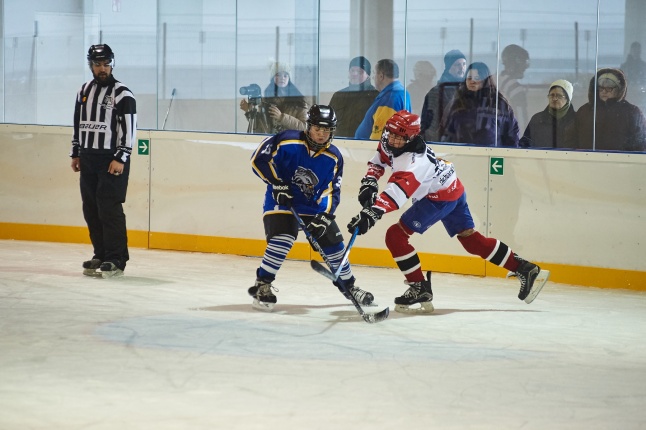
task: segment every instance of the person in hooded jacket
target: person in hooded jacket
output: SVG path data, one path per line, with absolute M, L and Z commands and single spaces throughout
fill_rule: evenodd
M 568 145 L 573 148 L 582 149 L 626 151 L 646 151 L 646 119 L 640 109 L 626 100 L 627 82 L 624 74 L 620 69 L 612 68 L 601 68 L 590 81 L 588 93 L 589 102 L 580 107 L 576 113 L 575 126 L 572 132 L 568 134 Z
M 466 58 L 462 52 L 458 50 L 450 50 L 444 57 L 445 69 L 437 83 L 426 95 L 423 104 L 421 114 L 421 128 L 423 138 L 427 141 L 439 141 L 442 135 L 440 128 L 442 118 L 444 113 L 448 107 L 460 83 L 464 81 L 466 66 Z
M 465 81 L 461 84 L 456 92 L 443 121 L 444 133 L 441 140 L 447 142 L 472 144 L 490 146 L 518 147 L 519 137 L 519 127 L 511 107 L 504 96 L 498 92 L 488 67 L 483 62 L 474 62 L 467 69 Z
M 552 83 L 549 88 L 548 95 L 548 105 L 544 110 L 533 115 L 519 143 L 520 147 L 562 148 L 566 148 L 566 133 L 570 128 L 574 126 L 575 116 L 575 110 L 571 103 L 573 92 L 573 85 L 567 80 L 560 79 Z

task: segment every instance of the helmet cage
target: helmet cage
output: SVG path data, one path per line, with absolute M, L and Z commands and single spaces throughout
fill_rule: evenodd
M 314 151 L 320 151 L 329 147 L 333 140 L 336 129 L 337 121 L 335 112 L 331 107 L 323 105 L 313 105 L 308 112 L 308 118 L 306 122 L 306 129 L 305 134 L 307 143 L 309 148 Z M 310 136 L 312 126 L 323 127 L 329 129 L 330 133 L 329 137 L 325 143 L 319 143 L 313 140 Z
M 396 156 L 397 156 L 406 151 L 408 145 L 413 137 L 420 134 L 421 130 L 420 123 L 420 117 L 405 110 L 401 110 L 388 119 L 382 133 L 381 142 L 382 148 L 387 152 Z M 400 148 L 396 148 L 390 145 L 389 140 L 391 134 L 403 137 L 405 139 L 405 143 Z

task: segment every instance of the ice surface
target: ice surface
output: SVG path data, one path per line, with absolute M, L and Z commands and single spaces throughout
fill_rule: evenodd
M 378 324 L 365 324 L 354 308 L 327 279 L 313 272 L 308 262 L 286 261 L 276 281 L 278 302 L 272 314 L 253 310 L 247 288 L 253 284 L 258 258 L 223 255 L 134 249 L 124 277 L 104 280 L 81 276 L 81 262 L 92 257 L 90 245 L 13 241 L 0 241 L 0 429 L 228 429 L 541 429 L 646 429 L 646 293 L 563 285 L 549 282 L 531 306 L 517 299 L 518 280 L 433 273 L 434 313 L 430 315 L 404 315 L 393 312 L 393 298 L 406 290 L 401 274 L 395 269 L 354 267 L 358 286 L 373 293 L 379 306 L 365 309 L 373 313 L 391 305 L 391 317 Z

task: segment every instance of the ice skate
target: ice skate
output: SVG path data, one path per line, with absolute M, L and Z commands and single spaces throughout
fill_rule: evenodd
M 529 304 L 535 299 L 549 278 L 550 272 L 546 270 L 542 270 L 538 265 L 521 259 L 515 274 L 521 282 L 520 292 L 519 290 L 518 298 Z
M 355 286 L 352 286 L 349 291 L 355 299 L 360 305 L 372 305 L 374 300 L 374 295 L 369 292 L 361 289 Z
M 123 276 L 124 272 L 120 269 L 112 262 L 105 262 L 100 265 L 101 275 L 104 279 L 107 278 L 118 277 Z
M 404 282 L 410 286 L 402 296 L 395 298 L 395 311 L 397 312 L 409 314 L 426 314 L 431 313 L 435 310 L 432 304 L 433 295 L 430 280 L 431 274 L 430 270 L 427 274 L 427 280 L 419 282 Z M 411 306 L 419 303 L 419 307 L 410 308 Z
M 277 299 L 272 290 L 279 291 L 274 287 L 272 286 L 271 281 L 269 281 L 258 278 L 253 286 L 248 289 L 248 294 L 254 298 L 252 306 L 255 309 L 267 312 L 271 312 L 276 304 Z
M 354 277 L 344 281 L 339 279 L 333 283 L 344 295 L 348 300 L 352 300 L 347 294 L 351 294 L 359 304 L 365 306 L 373 304 L 374 298 L 373 294 L 367 291 L 363 290 L 358 287 L 354 286 Z M 348 293 L 341 287 L 340 282 L 345 282 L 345 288 L 347 289 Z
M 100 259 L 93 258 L 93 259 L 86 261 L 82 262 L 83 271 L 83 275 L 93 277 L 102 277 L 101 273 L 96 271 L 101 267 L 102 261 Z

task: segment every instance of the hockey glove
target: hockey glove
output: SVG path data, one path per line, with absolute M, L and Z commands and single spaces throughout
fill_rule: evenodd
M 274 199 L 279 205 L 284 206 L 291 206 L 293 198 L 293 195 L 288 184 L 282 183 L 274 184 L 272 186 L 272 194 Z
M 378 188 L 378 183 L 376 179 L 372 177 L 366 176 L 361 181 L 361 185 L 358 197 L 359 203 L 364 207 L 368 207 L 372 206 L 375 202 L 377 198 Z
M 328 228 L 331 224 L 335 218 L 335 216 L 324 212 L 320 212 L 314 216 L 314 217 L 310 222 L 307 227 L 308 230 L 312 235 L 317 240 L 324 236 Z
M 364 234 L 371 228 L 375 225 L 377 221 L 381 218 L 385 211 L 376 208 L 370 207 L 366 207 L 356 216 L 352 218 L 351 222 L 347 225 L 349 233 L 353 233 L 355 228 L 358 228 L 358 234 L 360 235 Z

